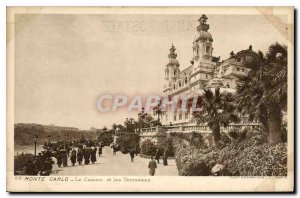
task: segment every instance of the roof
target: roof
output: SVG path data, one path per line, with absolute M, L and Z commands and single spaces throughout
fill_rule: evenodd
M 180 75 L 188 74 L 192 72 L 192 65 L 190 65 L 190 66 L 186 68 L 180 72 Z

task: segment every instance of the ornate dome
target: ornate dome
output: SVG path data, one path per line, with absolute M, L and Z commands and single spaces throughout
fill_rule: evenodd
M 212 37 L 211 33 L 204 31 L 200 31 L 199 34 L 199 38 L 202 39 L 206 39 L 213 40 Z
M 176 59 L 169 58 L 169 63 L 166 65 L 174 65 L 179 66 L 179 61 Z

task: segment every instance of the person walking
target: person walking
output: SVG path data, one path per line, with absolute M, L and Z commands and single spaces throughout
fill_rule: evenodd
M 155 157 L 155 161 L 156 159 L 158 164 L 159 164 L 160 155 L 159 150 L 160 149 L 156 149 Z
M 56 155 L 57 163 L 58 167 L 61 167 L 63 158 L 61 150 L 60 150 L 56 152 L 58 153 Z
M 102 154 L 102 144 L 100 144 L 100 147 L 98 149 L 98 154 L 100 158 Z
M 76 160 L 76 156 L 77 152 L 76 151 L 74 147 L 71 153 L 71 161 L 73 166 L 75 166 Z
M 151 159 L 148 165 L 149 170 L 149 174 L 150 176 L 154 176 L 155 174 L 155 170 L 157 167 L 156 161 L 153 159 L 153 156 L 151 156 Z
M 88 149 L 86 149 L 88 148 L 84 149 L 84 156 L 83 154 L 84 158 L 84 161 L 85 165 L 86 165 L 90 163 L 90 154 Z
M 77 160 L 79 164 L 80 165 L 81 165 L 83 160 L 83 150 L 82 149 L 78 149 L 77 156 Z
M 91 151 L 91 161 L 93 165 L 96 161 L 96 158 L 97 148 L 93 148 Z
M 134 160 L 135 154 L 135 150 L 133 149 L 132 148 L 130 152 L 131 162 L 135 161 Z
M 168 158 L 167 151 L 165 148 L 163 155 L 163 165 L 166 166 L 168 165 L 167 158 Z
M 63 153 L 63 166 L 66 167 L 68 166 L 68 155 L 66 150 L 64 150 Z
M 117 147 L 117 146 L 114 142 L 112 146 L 111 146 L 113 150 L 113 155 L 116 155 Z

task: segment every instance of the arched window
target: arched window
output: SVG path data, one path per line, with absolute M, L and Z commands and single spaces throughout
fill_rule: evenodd
M 206 46 L 206 53 L 209 53 L 210 47 L 208 46 Z

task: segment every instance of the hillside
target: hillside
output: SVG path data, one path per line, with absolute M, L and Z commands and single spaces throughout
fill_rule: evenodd
M 79 139 L 83 136 L 89 139 L 93 139 L 99 136 L 103 131 L 100 129 L 96 129 L 92 128 L 91 130 L 80 130 L 76 128 L 70 127 L 63 127 L 51 125 L 29 124 L 17 123 L 19 124 L 15 124 L 14 129 L 14 137 L 15 145 L 26 146 L 26 145 L 30 145 L 33 143 L 33 139 L 34 135 L 37 135 L 38 139 L 38 144 L 43 144 L 43 143 L 48 141 L 50 136 L 51 141 L 57 141 L 59 138 L 62 142 L 66 137 L 69 141 L 75 139 Z

